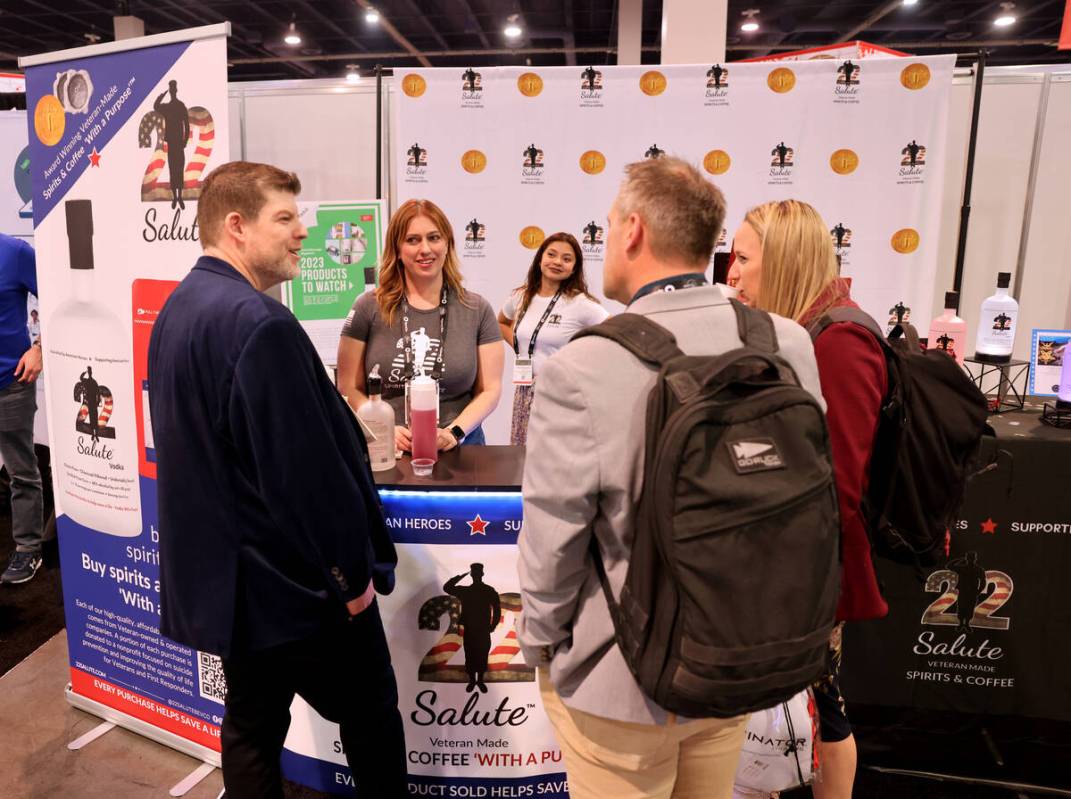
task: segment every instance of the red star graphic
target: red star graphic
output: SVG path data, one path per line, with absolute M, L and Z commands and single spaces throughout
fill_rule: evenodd
M 489 524 L 489 522 L 482 520 L 478 513 L 474 520 L 466 521 L 470 528 L 470 535 L 482 535 L 486 536 L 486 529 Z
M 100 162 L 101 156 L 94 147 L 93 152 L 89 155 L 89 159 L 92 167 L 100 167 Z
M 993 521 L 990 516 L 987 520 L 981 523 L 981 532 L 984 534 L 995 534 L 997 526 L 997 523 Z

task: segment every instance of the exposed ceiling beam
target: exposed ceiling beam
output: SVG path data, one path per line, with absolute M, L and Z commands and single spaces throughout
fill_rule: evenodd
M 347 31 L 332 19 L 319 11 L 312 3 L 305 0 L 297 0 L 298 6 L 307 14 L 318 21 L 326 27 L 331 29 L 345 40 L 351 42 L 356 46 L 363 50 L 367 50 L 366 46 L 362 44 L 355 34 L 351 31 Z
M 438 29 L 431 23 L 426 12 L 420 8 L 411 0 L 402 0 L 408 9 L 412 17 L 419 20 L 432 38 L 434 39 L 439 48 L 445 50 L 449 49 L 449 45 L 440 33 Z
M 467 19 L 468 24 L 472 26 L 483 48 L 490 48 L 490 42 L 485 33 L 477 17 L 473 11 L 469 0 L 457 0 L 458 3 Z
M 1036 38 L 1030 39 L 976 40 L 953 42 L 903 41 L 886 42 L 884 46 L 896 49 L 976 49 L 980 47 L 1017 47 L 1056 46 L 1054 38 Z M 298 61 L 338 61 L 359 58 L 386 60 L 409 59 L 413 57 L 411 53 L 400 51 L 384 51 L 380 52 L 327 54 L 305 56 L 240 58 L 229 60 L 234 65 L 277 63 L 291 60 Z M 452 57 L 463 58 L 481 56 L 512 55 L 534 55 L 561 54 L 560 48 L 494 48 L 490 49 L 425 51 L 424 55 L 431 57 Z M 772 49 L 778 51 L 789 51 L 805 49 L 807 45 L 792 44 L 775 46 L 763 45 L 728 45 L 727 50 L 734 52 L 752 52 L 763 49 Z M 616 47 L 608 46 L 576 47 L 577 53 L 604 52 L 616 53 Z M 641 48 L 644 52 L 659 52 L 660 46 L 648 45 Z
M 860 24 L 852 28 L 838 39 L 835 43 L 841 43 L 853 40 L 858 34 L 868 29 L 875 23 L 902 6 L 902 0 L 890 0 L 872 13 Z
M 426 56 L 420 51 L 381 13 L 379 24 L 391 37 L 423 66 L 430 68 L 433 66 Z M 373 5 L 367 0 L 353 0 L 362 10 L 368 10 Z M 372 54 L 365 54 L 363 58 L 371 58 L 384 57 Z

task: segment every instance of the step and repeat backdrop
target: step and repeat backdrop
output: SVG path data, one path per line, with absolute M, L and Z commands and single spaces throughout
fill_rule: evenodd
M 712 65 L 398 70 L 392 146 L 397 187 L 396 205 L 412 198 L 428 198 L 442 207 L 452 222 L 467 286 L 501 309 L 511 289 L 520 284 L 543 237 L 560 230 L 572 233 L 582 244 L 586 276 L 596 293 L 601 291 L 606 217 L 628 163 L 670 153 L 695 163 L 725 192 L 730 210 L 717 250 L 727 252 L 747 209 L 768 200 L 794 198 L 812 203 L 823 216 L 857 301 L 880 321 L 901 301 L 915 318 L 929 320 L 936 271 L 953 55 L 919 58 L 879 58 L 860 61 L 826 60 L 790 64 L 736 63 Z M 508 400 L 489 426 L 492 443 L 505 443 Z

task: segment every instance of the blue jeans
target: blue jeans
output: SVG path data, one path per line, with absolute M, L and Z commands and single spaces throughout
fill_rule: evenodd
M 37 552 L 41 551 L 43 532 L 43 499 L 42 482 L 34 450 L 33 438 L 36 407 L 36 387 L 35 383 L 23 384 L 16 381 L 0 390 L 0 456 L 10 476 L 11 490 L 12 530 L 17 552 Z
M 469 433 L 462 442 L 461 446 L 479 446 L 486 445 L 486 440 L 482 425 L 476 428 Z

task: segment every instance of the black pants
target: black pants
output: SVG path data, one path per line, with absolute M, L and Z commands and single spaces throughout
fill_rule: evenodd
M 340 738 L 361 799 L 392 799 L 408 795 L 403 724 L 397 708 L 397 687 L 377 603 L 373 605 L 349 622 L 343 621 L 312 637 L 260 651 L 235 654 L 222 661 L 228 686 L 221 734 L 223 775 L 227 799 L 283 799 L 280 756 L 291 719 L 289 709 L 296 693 L 327 720 L 340 724 Z

